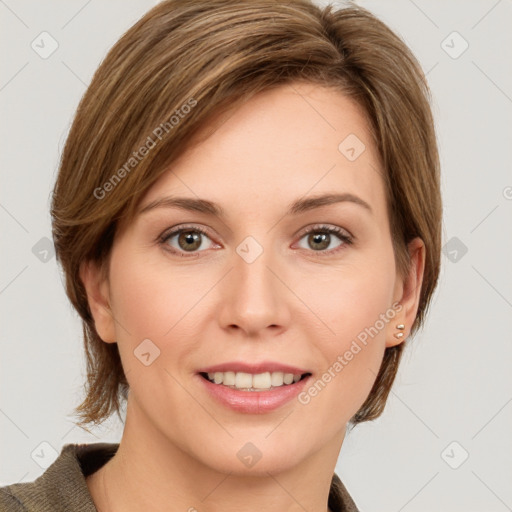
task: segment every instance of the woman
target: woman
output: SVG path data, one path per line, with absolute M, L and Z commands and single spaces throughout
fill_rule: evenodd
M 404 43 L 373 15 L 359 7 L 321 9 L 307 0 L 282 3 L 259 0 L 242 2 L 168 0 L 153 8 L 118 41 L 100 66 L 80 104 L 63 153 L 52 201 L 53 234 L 57 256 L 65 274 L 67 295 L 82 318 L 88 366 L 87 397 L 77 409 L 81 425 L 98 424 L 126 403 L 126 423 L 120 444 L 66 445 L 53 465 L 35 482 L 5 486 L 0 494 L 2 510 L 251 510 L 358 510 L 334 469 L 347 430 L 382 414 L 406 341 L 422 324 L 439 275 L 441 210 L 438 155 L 426 81 L 418 64 Z

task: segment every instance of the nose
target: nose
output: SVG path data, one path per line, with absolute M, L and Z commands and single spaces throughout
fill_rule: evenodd
M 291 315 L 288 302 L 292 294 L 287 289 L 285 284 L 286 280 L 282 270 L 269 250 L 264 250 L 256 260 L 251 262 L 247 261 L 236 252 L 233 256 L 233 267 L 224 280 L 220 298 L 221 303 L 219 321 L 222 328 L 226 330 L 241 331 L 248 337 L 261 337 L 278 334 L 287 329 Z

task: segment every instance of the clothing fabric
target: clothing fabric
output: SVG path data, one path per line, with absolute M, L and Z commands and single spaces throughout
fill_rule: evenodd
M 0 488 L 0 512 L 97 512 L 86 482 L 85 478 L 103 466 L 110 458 L 114 456 L 118 448 L 119 443 L 93 443 L 89 444 L 66 444 L 57 458 L 46 470 L 42 475 L 32 482 L 27 482 L 8 485 Z M 359 512 L 354 502 L 348 493 L 338 476 L 334 473 L 329 494 L 328 506 L 332 512 Z

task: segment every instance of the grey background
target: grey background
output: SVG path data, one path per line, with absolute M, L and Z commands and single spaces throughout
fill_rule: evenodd
M 411 340 L 383 417 L 355 429 L 345 440 L 336 469 L 362 511 L 474 511 L 499 512 L 512 509 L 512 391 L 510 366 L 512 353 L 512 231 L 512 154 L 512 1 L 470 1 L 382 0 L 357 2 L 368 8 L 402 36 L 420 61 L 431 85 L 441 155 L 444 208 L 444 257 L 439 287 L 424 330 Z M 0 275 L 1 346 L 0 429 L 0 485 L 36 479 L 66 442 L 119 442 L 122 427 L 115 418 L 89 433 L 75 426 L 71 412 L 82 396 L 84 369 L 80 322 L 67 301 L 53 254 L 45 237 L 50 238 L 49 198 L 61 152 L 76 106 L 98 65 L 116 39 L 156 2 L 147 0 L 72 1 L 0 0 L 0 35 L 2 62 L 0 80 L 1 152 L 0 229 L 2 245 Z M 30 45 L 45 30 L 59 43 L 56 51 L 44 60 Z M 466 40 L 470 47 L 459 56 Z

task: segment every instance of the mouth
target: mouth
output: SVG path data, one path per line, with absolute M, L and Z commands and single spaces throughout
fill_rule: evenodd
M 257 373 L 227 371 L 225 372 L 218 371 L 214 372 L 199 372 L 200 376 L 211 383 L 222 387 L 229 388 L 239 391 L 252 392 L 259 392 L 270 391 L 284 388 L 297 383 L 312 375 L 308 372 L 302 373 L 287 373 L 278 371 Z
M 293 366 L 276 361 L 247 362 L 243 361 L 232 361 L 196 369 L 196 375 L 206 394 L 217 403 L 236 412 L 246 414 L 259 414 L 270 413 L 292 402 L 312 378 L 312 373 L 305 368 Z

